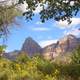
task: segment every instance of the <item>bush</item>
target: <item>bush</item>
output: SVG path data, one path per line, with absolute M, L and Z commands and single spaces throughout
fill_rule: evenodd
M 80 64 L 80 46 L 79 46 L 75 49 L 77 50 L 74 50 L 71 57 L 73 65 L 75 63 L 76 64 Z
M 79 80 L 80 74 L 80 64 L 56 64 L 50 61 L 46 60 L 39 56 L 35 56 L 31 58 L 25 55 L 26 54 L 22 54 L 20 55 L 19 56 L 15 61 L 11 61 L 7 59 L 3 58 L 0 58 L 0 80 Z

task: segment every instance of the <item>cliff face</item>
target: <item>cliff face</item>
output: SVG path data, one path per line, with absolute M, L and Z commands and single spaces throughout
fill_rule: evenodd
M 56 49 L 60 48 L 61 49 L 61 53 L 66 53 L 64 52 L 72 51 L 75 47 L 76 49 L 76 47 L 79 43 L 77 38 L 76 37 L 72 35 L 69 35 L 65 37 L 60 40 L 59 39 L 59 43 Z
M 21 51 L 27 52 L 26 53 L 30 56 L 32 56 L 36 54 L 41 53 L 42 49 L 41 48 L 31 37 L 28 37 L 25 41 L 22 47 Z
M 62 55 L 65 53 L 70 52 L 75 49 L 78 45 L 79 43 L 80 45 L 80 39 L 75 37 L 76 36 L 70 35 L 66 36 L 65 37 L 61 39 L 55 44 L 50 45 L 44 48 L 43 51 L 45 58 L 49 58 L 50 59 L 55 57 L 61 54 Z
M 77 46 L 80 42 L 80 39 L 75 37 L 76 36 L 70 35 L 68 35 L 62 38 L 56 43 L 54 45 L 54 43 L 50 45 L 49 45 L 42 49 L 35 41 L 31 38 L 30 37 L 26 39 L 22 47 L 21 51 L 27 52 L 26 53 L 30 56 L 32 56 L 39 53 L 43 53 L 42 54 L 45 58 L 49 58 L 50 59 L 54 58 L 59 55 L 61 54 L 62 55 L 68 52 L 70 52 L 77 47 Z

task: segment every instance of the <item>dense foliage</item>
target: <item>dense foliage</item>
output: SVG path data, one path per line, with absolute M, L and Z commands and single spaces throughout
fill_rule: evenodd
M 6 47 L 6 45 L 0 45 L 0 58 L 2 56 L 5 51 Z
M 74 49 L 72 56 L 71 57 L 72 59 L 72 63 L 79 64 L 80 64 L 80 47 L 79 45 L 76 49 L 75 51 Z
M 49 19 L 53 19 L 53 18 L 58 21 L 61 20 L 66 20 L 67 19 L 70 23 L 70 17 L 71 19 L 74 15 L 78 15 L 77 14 L 80 10 L 80 1 L 79 0 L 19 0 L 19 3 L 24 3 L 24 1 L 26 1 L 27 5 L 28 5 L 27 9 L 29 9 L 23 14 L 25 15 L 27 19 L 32 19 L 32 17 L 34 13 L 33 12 L 37 7 L 37 5 L 38 7 L 40 3 L 40 5 L 42 8 L 42 9 L 39 14 L 40 14 L 40 19 L 41 17 L 42 22 L 44 22 Z
M 56 64 L 58 63 L 52 61 L 46 60 L 41 56 L 37 56 L 31 57 L 28 56 L 24 53 L 23 53 L 19 55 L 18 56 L 16 59 L 17 60 L 9 60 L 5 58 L 2 58 L 1 56 L 0 61 L 0 80 L 80 80 L 80 64 L 78 63 L 76 63 L 76 64 L 72 62 L 67 64 L 63 63 L 62 64 L 60 63 Z M 70 58 L 74 61 L 72 57 Z

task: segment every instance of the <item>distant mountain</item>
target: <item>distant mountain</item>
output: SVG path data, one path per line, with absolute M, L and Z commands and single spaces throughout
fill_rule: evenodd
M 73 51 L 80 43 L 80 39 L 75 37 L 76 36 L 70 35 L 68 35 L 58 41 L 56 44 L 53 44 L 48 46 L 43 49 L 43 53 L 45 58 L 47 58 L 51 59 L 59 55 L 64 55 L 66 53 Z
M 29 55 L 29 56 L 33 56 L 34 55 L 42 52 L 42 49 L 39 44 L 38 46 L 38 42 L 37 44 L 31 37 L 28 37 L 23 44 L 21 51 L 23 51 Z
M 19 52 L 24 52 L 30 56 L 33 56 L 39 54 L 43 55 L 46 59 L 53 59 L 58 56 L 61 55 L 63 55 L 67 53 L 72 52 L 79 44 L 80 46 L 80 38 L 78 38 L 72 35 L 68 35 L 66 36 L 65 36 L 58 41 L 56 42 L 58 43 L 54 43 L 43 48 L 41 48 L 39 44 L 30 37 L 28 37 L 25 41 L 22 46 L 22 49 L 19 51 L 16 50 L 7 54 L 4 54 L 4 58 L 5 57 L 9 59 L 14 59 L 12 60 L 16 59 L 16 55 L 17 56 L 21 53 Z
M 79 43 L 80 43 L 78 39 L 79 38 L 74 37 L 76 36 L 70 35 L 68 35 L 66 36 L 60 40 L 59 39 L 59 44 L 57 48 L 59 47 L 63 50 L 60 52 L 64 53 L 70 51 L 72 51 L 75 47 L 76 49 L 76 45 L 77 47 Z
M 20 51 L 18 50 L 13 51 L 8 53 L 4 53 L 3 56 L 3 57 L 11 60 L 15 60 L 18 55 L 19 55 Z

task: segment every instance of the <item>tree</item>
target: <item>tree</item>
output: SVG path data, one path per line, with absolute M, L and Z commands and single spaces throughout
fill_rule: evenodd
M 23 15 L 27 16 L 26 17 L 26 19 L 32 19 L 32 16 L 34 16 L 34 13 L 33 12 L 39 4 L 41 4 L 39 5 L 43 8 L 42 9 L 39 14 L 40 14 L 41 21 L 44 22 L 49 19 L 52 19 L 53 18 L 58 21 L 61 20 L 66 20 L 70 23 L 71 23 L 70 18 L 71 18 L 75 15 L 76 16 L 80 9 L 80 0 L 23 0 L 19 0 L 19 3 L 24 3 L 24 1 L 26 1 L 27 5 L 28 5 L 27 9 L 28 9 Z M 47 7 L 45 7 L 46 4 Z
M 6 47 L 6 45 L 0 45 L 0 58 L 2 56 L 5 51 Z
M 79 45 L 73 53 L 71 57 L 72 61 L 72 63 L 79 64 L 80 64 L 80 47 Z
M 3 6 L 4 2 L 7 2 L 7 0 L 5 0 L 3 1 L 1 2 L 0 0 L 0 34 L 3 35 L 7 33 L 8 31 L 8 24 L 10 24 L 14 22 L 14 20 L 13 20 L 16 15 L 17 17 L 17 13 L 18 11 L 16 10 L 16 6 L 19 4 L 24 4 L 24 1 L 26 2 L 26 7 L 27 5 L 26 10 L 27 11 L 23 13 L 23 16 L 26 16 L 27 21 L 28 20 L 32 20 L 33 15 L 34 17 L 34 12 L 39 5 L 41 5 L 39 6 L 43 9 L 39 12 L 41 21 L 44 22 L 47 20 L 51 19 L 55 19 L 56 21 L 63 20 L 67 20 L 70 24 L 71 22 L 70 18 L 72 18 L 75 14 L 75 17 L 80 10 L 80 0 L 23 0 L 19 0 L 19 2 L 8 6 L 6 5 Z
M 7 35 L 8 31 L 9 32 L 8 28 L 10 24 L 15 23 L 16 23 L 14 18 L 18 15 L 19 15 L 18 10 L 17 12 L 16 6 L 19 4 L 15 3 L 17 4 L 13 4 L 13 3 L 8 5 L 7 2 L 11 0 L 6 1 L 6 0 L 2 1 L 0 1 L 0 36 L 5 35 Z

